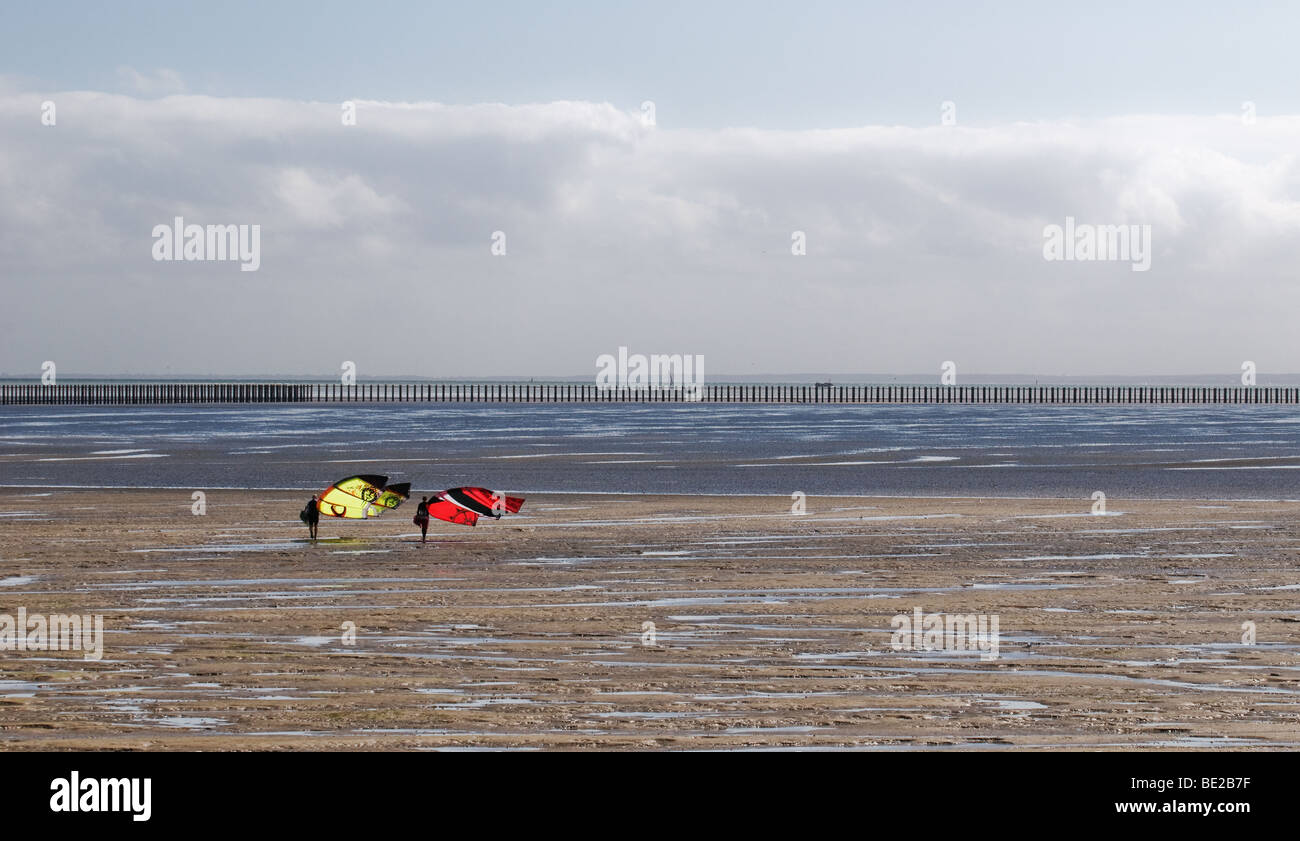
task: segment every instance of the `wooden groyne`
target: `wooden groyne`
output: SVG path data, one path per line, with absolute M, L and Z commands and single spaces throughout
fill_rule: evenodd
M 152 405 L 181 404 L 316 403 L 627 403 L 672 402 L 799 404 L 1013 404 L 1100 405 L 1149 404 L 1300 404 L 1300 387 L 1263 386 L 1249 387 L 1169 386 L 847 385 L 835 386 L 741 384 L 700 386 L 698 402 L 680 389 L 608 389 L 589 383 L 367 383 L 351 385 L 320 383 L 142 383 L 0 384 L 0 405 Z

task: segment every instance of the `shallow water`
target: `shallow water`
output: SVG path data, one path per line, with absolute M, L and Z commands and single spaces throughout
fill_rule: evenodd
M 1110 497 L 1295 498 L 1300 489 L 1300 421 L 1290 406 L 1038 406 L 933 405 L 901 406 L 644 404 L 588 405 L 318 404 L 302 405 L 123 407 L 0 406 L 0 485 L 94 487 L 254 488 L 316 490 L 346 472 L 383 472 L 423 489 L 473 484 L 524 491 L 805 494 L 1080 496 L 1102 487 Z M 42 516 L 38 508 L 27 507 L 0 515 L 19 518 Z

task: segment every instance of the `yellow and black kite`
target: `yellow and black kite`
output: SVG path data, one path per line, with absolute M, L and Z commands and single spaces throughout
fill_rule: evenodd
M 318 495 L 318 507 L 321 514 L 334 517 L 352 519 L 364 519 L 378 515 L 384 510 L 396 508 L 409 497 L 410 483 L 387 484 L 387 476 L 373 475 L 357 475 L 340 480 Z

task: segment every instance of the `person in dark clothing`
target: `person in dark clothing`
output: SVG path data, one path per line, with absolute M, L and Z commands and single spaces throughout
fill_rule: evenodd
M 310 539 L 316 540 L 320 513 L 319 515 L 318 497 L 314 495 L 300 514 L 300 518 L 309 528 Z
M 414 523 L 420 527 L 422 536 L 421 542 L 425 543 L 427 539 L 427 531 L 429 523 L 428 500 L 426 495 L 421 501 L 417 507 L 417 512 L 414 519 Z

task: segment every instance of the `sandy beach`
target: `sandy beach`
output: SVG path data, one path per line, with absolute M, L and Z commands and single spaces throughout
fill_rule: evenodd
M 296 518 L 302 494 L 280 491 L 209 491 L 204 515 L 194 515 L 189 490 L 65 490 L 0 489 L 0 615 L 101 614 L 104 626 L 102 660 L 87 660 L 82 651 L 0 651 L 0 748 L 197 750 L 499 748 L 1226 749 L 1300 746 L 1300 531 L 1293 502 L 1109 499 L 1105 517 L 1093 514 L 1090 499 L 808 497 L 806 515 L 793 515 L 789 497 L 530 495 L 522 515 L 470 529 L 437 523 L 422 547 L 406 507 L 372 522 L 326 521 L 314 546 Z M 919 612 L 997 617 L 997 658 L 984 651 L 895 649 L 891 617 Z

